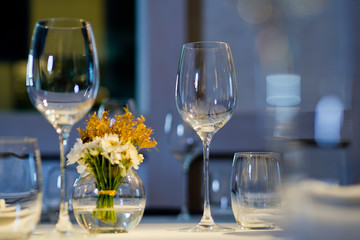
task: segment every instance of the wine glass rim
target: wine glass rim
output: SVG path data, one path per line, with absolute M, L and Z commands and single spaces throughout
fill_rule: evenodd
M 24 143 L 37 144 L 37 140 L 36 138 L 28 137 L 6 136 L 1 136 L 0 139 L 0 144 L 9 144 L 20 143 Z
M 249 157 L 258 156 L 267 156 L 265 155 L 272 156 L 278 156 L 276 157 L 280 156 L 280 153 L 276 152 L 266 151 L 262 151 L 258 152 L 254 151 L 255 152 L 235 152 L 234 157 L 235 158 L 241 156 L 251 156 Z
M 183 44 L 183 48 L 194 49 L 221 49 L 229 47 L 228 43 L 220 41 L 197 41 L 195 42 L 191 42 Z
M 41 28 L 50 29 L 56 29 L 69 30 L 80 29 L 86 27 L 91 26 L 90 22 L 84 19 L 78 18 L 51 18 L 47 19 L 43 19 L 36 22 L 36 26 Z

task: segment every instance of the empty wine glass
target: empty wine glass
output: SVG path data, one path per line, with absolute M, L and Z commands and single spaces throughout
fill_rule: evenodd
M 60 182 L 61 182 L 59 218 L 55 228 L 57 233 L 69 233 L 73 231 L 69 217 L 68 202 L 68 198 L 65 187 L 65 152 L 72 126 L 86 115 L 93 105 L 99 89 L 99 76 L 98 61 L 94 37 L 90 23 L 81 19 L 51 19 L 39 21 L 35 24 L 28 60 L 26 84 L 29 97 L 32 103 L 38 111 L 42 113 L 48 121 L 52 124 L 59 136 L 60 144 Z
M 222 127 L 226 124 L 231 117 L 235 109 L 237 94 L 237 89 L 235 73 L 232 56 L 229 45 L 223 42 L 196 42 L 184 44 L 183 46 L 180 58 L 176 82 L 175 98 L 178 111 L 184 120 L 197 132 L 203 143 L 203 150 L 204 162 L 203 166 L 204 176 L 204 210 L 202 218 L 199 224 L 183 231 L 234 231 L 233 229 L 220 226 L 215 223 L 211 215 L 209 196 L 209 151 L 210 143 L 214 134 Z
M 186 123 L 183 120 L 178 114 L 174 115 L 173 113 L 169 112 L 166 116 L 165 120 L 164 129 L 165 133 L 167 137 L 167 142 L 171 152 L 181 165 L 183 174 L 183 185 L 182 204 L 180 213 L 177 218 L 180 220 L 186 221 L 190 219 L 190 214 L 189 214 L 187 198 L 188 189 L 187 187 L 188 171 L 191 163 L 197 155 L 201 153 L 202 145 L 201 147 L 201 142 L 195 131 Z
M 103 101 L 99 107 L 98 112 L 98 116 L 102 116 L 104 111 L 106 111 L 107 112 L 111 122 L 112 124 L 115 120 L 115 116 L 124 114 L 125 112 L 124 107 L 128 107 L 131 113 L 135 115 L 136 115 L 136 108 L 134 99 L 130 98 L 129 99 L 115 98 L 111 98 L 104 101 Z

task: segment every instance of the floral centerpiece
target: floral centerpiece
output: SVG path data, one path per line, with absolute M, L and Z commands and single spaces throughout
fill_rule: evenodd
M 78 129 L 80 136 L 67 156 L 68 160 L 67 165 L 78 163 L 77 170 L 79 174 L 92 174 L 95 178 L 98 191 L 98 197 L 96 203 L 96 209 L 109 209 L 111 210 L 93 212 L 93 216 L 105 222 L 116 222 L 116 217 L 115 212 L 110 209 L 114 209 L 114 197 L 117 191 L 123 182 L 125 177 L 130 169 L 137 169 L 143 160 L 143 155 L 139 154 L 139 150 L 145 148 L 154 148 L 157 144 L 156 140 L 149 137 L 154 131 L 144 125 L 145 118 L 142 116 L 136 119 L 126 106 L 124 115 L 115 116 L 115 121 L 111 121 L 106 112 L 100 117 L 95 114 L 89 116 L 85 129 Z

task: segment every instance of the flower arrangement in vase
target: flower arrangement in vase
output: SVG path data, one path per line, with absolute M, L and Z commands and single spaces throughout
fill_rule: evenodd
M 100 220 L 106 223 L 116 223 L 117 217 L 114 208 L 114 198 L 129 173 L 134 169 L 138 169 L 144 158 L 138 151 L 144 149 L 155 148 L 157 142 L 149 136 L 154 132 L 144 124 L 145 120 L 143 116 L 136 118 L 126 106 L 124 114 L 115 116 L 115 121 L 109 119 L 107 111 L 100 117 L 95 114 L 89 116 L 85 129 L 78 129 L 80 136 L 67 156 L 67 165 L 78 163 L 77 170 L 83 178 L 90 174 L 95 180 L 95 184 L 97 193 L 96 206 L 96 210 L 92 211 L 92 217 Z

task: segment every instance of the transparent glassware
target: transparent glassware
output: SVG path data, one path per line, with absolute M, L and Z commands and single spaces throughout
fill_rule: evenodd
M 136 108 L 134 99 L 130 98 L 129 99 L 113 98 L 112 98 L 104 100 L 99 107 L 98 111 L 98 115 L 102 117 L 103 112 L 106 111 L 108 112 L 108 117 L 110 117 L 111 122 L 115 121 L 114 117 L 118 115 L 121 115 L 125 113 L 124 107 L 128 107 L 130 111 L 133 115 L 136 115 Z
M 177 219 L 184 221 L 190 220 L 190 215 L 188 207 L 188 173 L 190 165 L 196 156 L 198 156 L 201 152 L 202 146 L 201 141 L 194 130 L 177 114 L 176 115 L 170 112 L 165 116 L 164 131 L 167 137 L 168 146 L 175 159 L 178 160 L 181 165 L 183 174 L 183 185 L 182 204 L 180 212 Z
M 73 232 L 73 228 L 69 218 L 68 201 L 65 179 L 66 173 L 65 154 L 68 141 L 72 126 L 86 115 L 94 104 L 99 88 L 99 67 L 94 37 L 90 23 L 81 19 L 53 18 L 55 19 L 43 20 L 39 21 L 35 24 L 28 59 L 26 84 L 29 97 L 35 108 L 52 124 L 59 136 L 60 146 L 60 203 L 59 218 L 55 228 L 58 233 L 68 233 Z
M 42 186 L 41 159 L 36 139 L 28 138 L 0 138 L 0 239 L 27 239 L 34 230 L 40 220 L 42 204 L 42 195 L 43 197 Z
M 60 181 L 61 174 L 60 173 L 60 166 L 54 166 L 47 169 L 46 173 L 44 171 L 44 178 L 47 181 L 43 183 L 44 198 L 44 202 L 42 215 L 42 219 L 52 223 L 56 223 L 58 219 L 59 214 L 60 196 L 60 192 L 61 188 Z M 68 196 L 71 196 L 73 189 L 73 185 L 78 175 L 75 167 L 69 165 L 66 170 L 67 175 L 65 180 L 66 182 L 66 188 Z M 69 211 L 72 211 L 70 203 L 69 205 Z M 70 220 L 73 220 L 71 215 L 70 213 Z M 45 175 L 46 174 L 46 178 Z
M 236 79 L 232 56 L 230 48 L 228 44 L 223 42 L 196 42 L 184 44 L 183 46 L 180 58 L 176 82 L 175 96 L 177 108 L 182 118 L 186 122 L 196 131 L 203 143 L 203 150 L 204 162 L 203 166 L 204 178 L 204 209 L 202 218 L 199 224 L 187 229 L 183 229 L 183 231 L 235 231 L 233 229 L 220 226 L 214 222 L 211 213 L 209 197 L 209 150 L 211 141 L 215 133 L 229 121 L 235 109 L 237 96 L 237 88 Z
M 144 212 L 146 201 L 144 185 L 141 179 L 134 170 L 130 170 L 124 181 L 121 185 L 114 197 L 114 208 L 104 209 L 96 209 L 96 202 L 99 195 L 99 190 L 96 186 L 96 181 L 92 174 L 85 176 L 80 176 L 74 184 L 74 190 L 72 200 L 73 209 L 75 217 L 81 227 L 91 233 L 116 233 L 127 232 L 136 227 L 141 220 Z M 96 217 L 96 213 L 103 212 L 105 211 L 113 211 L 116 215 L 116 222 L 109 222 L 111 221 L 104 222 Z
M 275 223 L 281 215 L 281 201 L 280 192 L 281 183 L 280 160 L 280 156 L 278 153 L 270 152 L 239 152 L 234 155 L 231 178 L 231 198 L 233 214 L 237 223 L 244 229 L 270 229 L 275 227 Z

